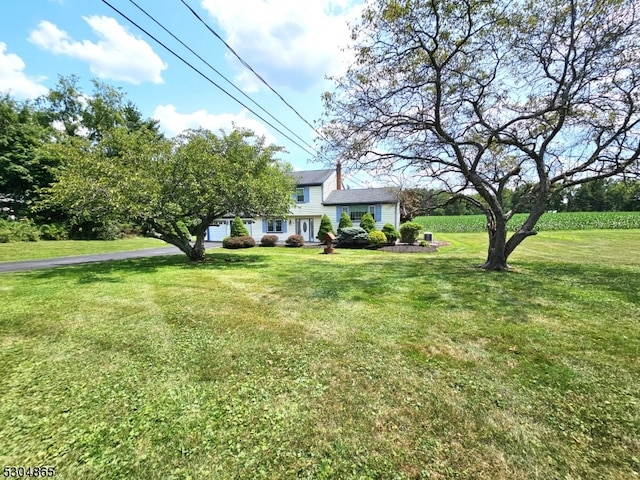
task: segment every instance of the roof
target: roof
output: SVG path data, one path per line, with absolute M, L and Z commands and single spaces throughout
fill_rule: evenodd
M 396 194 L 392 188 L 371 188 L 367 189 L 350 189 L 336 190 L 332 191 L 323 203 L 327 205 L 360 204 L 387 203 L 397 203 L 398 199 Z
M 317 170 L 301 171 L 291 172 L 291 175 L 298 186 L 322 185 L 331 175 L 335 173 L 335 170 L 331 169 L 325 169 L 323 170 Z

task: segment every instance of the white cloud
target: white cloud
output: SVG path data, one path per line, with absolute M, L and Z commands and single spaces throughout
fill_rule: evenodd
M 96 44 L 88 40 L 75 41 L 65 32 L 49 21 L 42 21 L 29 37 L 29 41 L 46 50 L 56 54 L 61 54 L 87 62 L 92 73 L 100 78 L 122 81 L 134 84 L 139 84 L 148 81 L 158 84 L 163 82 L 161 72 L 168 67 L 146 42 L 134 36 L 114 19 L 106 16 L 82 17 L 101 39 Z
M 226 33 L 226 41 L 259 73 L 275 86 L 285 86 L 304 91 L 322 81 L 326 75 L 337 74 L 343 70 L 347 54 L 340 50 L 350 42 L 350 31 L 347 21 L 355 19 L 362 9 L 362 5 L 353 5 L 353 0 L 315 0 L 311 1 L 289 0 L 244 0 L 240 2 L 231 2 L 227 0 L 202 0 L 202 5 Z M 244 71 L 236 78 L 247 91 L 255 91 L 262 85 L 251 72 Z M 234 56 L 232 62 L 238 63 Z
M 5 43 L 0 42 L 0 92 L 5 93 L 9 93 L 13 96 L 24 99 L 35 98 L 48 92 L 47 88 L 39 83 L 47 77 L 29 77 L 24 73 L 25 63 L 18 55 L 11 53 L 4 53 L 7 47 Z
M 212 114 L 203 109 L 187 114 L 178 113 L 172 104 L 157 106 L 152 116 L 154 119 L 159 120 L 161 129 L 167 136 L 172 137 L 179 134 L 188 129 L 204 128 L 212 131 L 216 133 L 221 129 L 226 132 L 230 132 L 234 126 L 251 129 L 255 133 L 260 136 L 265 136 L 267 143 L 276 143 L 275 139 L 272 135 L 268 134 L 267 130 L 263 124 L 256 120 L 246 117 L 247 111 L 243 109 L 239 114 L 221 113 L 223 114 Z

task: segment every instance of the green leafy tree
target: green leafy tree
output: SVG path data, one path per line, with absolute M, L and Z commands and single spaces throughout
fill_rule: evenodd
M 341 231 L 341 230 L 345 228 L 349 228 L 353 227 L 353 224 L 350 218 L 349 214 L 343 211 L 340 218 L 338 228 L 338 235 Z
M 207 228 L 212 221 L 230 212 L 242 211 L 245 215 L 255 217 L 281 217 L 288 214 L 292 205 L 291 194 L 294 188 L 289 166 L 278 161 L 275 156 L 282 148 L 265 144 L 264 137 L 257 137 L 249 130 L 235 130 L 228 134 L 217 135 L 203 129 L 187 131 L 172 141 L 160 139 L 147 129 L 130 131 L 123 126 L 107 132 L 97 141 L 76 137 L 69 143 L 52 145 L 53 149 L 68 159 L 66 164 L 56 172 L 58 180 L 46 192 L 45 204 L 61 205 L 80 219 L 131 221 L 146 225 L 154 236 L 178 247 L 193 261 L 203 260 L 205 255 L 204 241 Z
M 135 105 L 127 99 L 126 94 L 121 90 L 96 79 L 92 79 L 93 89 L 90 94 L 85 94 L 79 84 L 79 77 L 73 75 L 66 77 L 60 76 L 57 85 L 46 95 L 37 100 L 42 121 L 47 125 L 57 125 L 69 137 L 86 137 L 93 141 L 99 140 L 109 131 L 119 127 L 124 127 L 130 131 L 141 130 L 146 130 L 161 138 L 158 121 L 153 119 L 143 119 L 142 115 Z
M 324 242 L 325 236 L 329 232 L 335 235 L 335 231 L 334 230 L 330 219 L 328 215 L 324 214 L 322 217 L 317 236 L 316 237 L 319 241 Z
M 354 62 L 342 77 L 335 79 L 335 92 L 325 94 L 324 155 L 348 159 L 342 163 L 352 170 L 389 171 L 430 180 L 430 188 L 448 191 L 452 199 L 460 199 L 482 210 L 487 219 L 488 247 L 483 269 L 506 270 L 508 257 L 528 237 L 537 233 L 534 228 L 556 194 L 575 186 L 623 174 L 637 176 L 640 172 L 640 75 L 636 74 L 640 60 L 640 10 L 634 2 L 611 0 L 526 0 L 518 3 L 505 0 L 380 0 L 367 3 L 360 20 L 352 30 Z M 506 191 L 528 183 L 520 198 L 527 202 L 526 217 L 507 238 L 507 222 L 523 206 L 504 196 Z
M 236 237 L 249 236 L 249 232 L 244 223 L 240 217 L 236 216 L 231 223 L 230 234 L 231 237 Z
M 51 131 L 39 123 L 37 112 L 31 103 L 19 102 L 6 95 L 0 95 L 0 215 L 12 215 L 23 217 L 29 214 L 29 205 L 37 199 L 37 190 L 42 187 L 47 186 L 54 180 L 49 168 L 56 164 L 55 160 L 41 154 L 40 149 L 48 140 Z
M 376 229 L 376 226 L 375 221 L 372 215 L 368 212 L 361 217 L 360 224 L 359 226 L 369 233 L 370 233 Z

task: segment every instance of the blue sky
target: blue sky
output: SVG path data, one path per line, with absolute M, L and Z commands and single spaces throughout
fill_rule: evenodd
M 91 92 L 90 80 L 95 77 L 110 85 L 121 88 L 145 116 L 158 119 L 164 132 L 170 137 L 188 128 L 230 129 L 232 122 L 265 135 L 273 143 L 285 146 L 289 152 L 280 156 L 298 169 L 326 168 L 324 164 L 311 162 L 313 157 L 215 87 L 100 0 L 4 0 L 0 20 L 0 90 L 20 99 L 35 98 L 56 85 L 59 76 L 78 75 L 86 94 Z M 362 0 L 183 0 L 190 7 L 285 98 L 311 124 L 320 118 L 322 111 L 321 93 L 333 87 L 324 76 L 340 74 L 349 60 L 348 53 L 342 50 L 350 41 L 348 22 L 357 19 L 362 7 Z M 254 77 L 231 53 L 189 10 L 181 0 L 134 0 L 137 4 L 306 142 L 313 145 L 314 131 Z M 107 0 L 116 8 L 296 141 L 301 142 L 229 85 L 140 11 L 131 0 Z

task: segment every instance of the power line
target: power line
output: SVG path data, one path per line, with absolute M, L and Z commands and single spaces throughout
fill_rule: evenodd
M 188 50 L 221 77 L 237 91 L 259 108 L 308 147 L 315 151 L 315 147 L 311 145 L 298 135 L 245 93 L 223 74 L 214 67 L 175 35 L 144 9 L 137 4 L 134 0 L 128 0 L 140 11 Z
M 244 66 L 248 69 L 265 85 L 289 108 L 304 122 L 318 134 L 322 138 L 327 141 L 327 139 L 288 102 L 258 73 L 252 68 L 250 64 L 243 59 L 219 34 L 202 19 L 198 13 L 194 11 L 192 7 L 185 2 L 185 0 L 180 0 L 183 5 L 217 38 L 226 46 L 241 63 Z
M 111 4 L 106 0 L 102 0 L 106 5 L 141 31 L 170 53 L 189 67 L 213 85 L 235 101 L 252 113 L 261 120 L 308 154 L 313 157 L 314 154 L 298 143 L 271 123 L 219 85 L 202 72 L 163 43 Z

